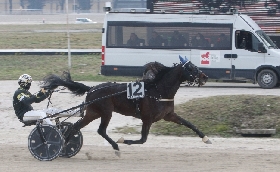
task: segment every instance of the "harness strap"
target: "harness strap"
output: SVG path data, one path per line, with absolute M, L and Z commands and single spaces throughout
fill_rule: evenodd
M 136 112 L 135 113 L 137 117 L 141 118 L 141 114 L 139 106 L 139 101 L 141 100 L 137 99 L 136 98 L 135 104 L 136 102 Z
M 47 109 L 51 103 L 52 104 L 51 100 L 52 92 L 52 90 L 48 98 L 48 100 Z
M 85 106 L 91 104 L 96 101 L 98 101 L 102 99 L 118 95 L 126 92 L 128 90 L 124 90 L 113 94 L 101 97 L 90 101 L 86 102 L 74 107 L 64 110 L 61 111 L 56 113 L 49 116 L 44 117 L 43 119 L 56 117 L 58 114 L 72 110 L 78 108 L 82 106 Z M 67 119 L 71 117 L 73 115 L 70 115 Z
M 174 99 L 158 99 L 158 101 L 174 101 Z

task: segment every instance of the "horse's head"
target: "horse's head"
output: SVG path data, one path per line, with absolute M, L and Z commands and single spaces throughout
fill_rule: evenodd
M 202 86 L 203 85 L 207 82 L 208 78 L 208 76 L 203 73 L 199 68 L 186 58 L 184 59 L 180 56 L 179 55 L 180 61 L 181 61 L 183 65 L 182 66 L 184 70 L 183 77 L 183 79 L 188 81 L 190 85 L 198 84 L 198 86 Z

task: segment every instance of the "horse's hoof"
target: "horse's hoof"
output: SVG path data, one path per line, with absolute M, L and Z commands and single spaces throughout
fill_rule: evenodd
M 204 143 L 208 144 L 212 144 L 212 143 L 209 139 Z
M 115 143 L 124 143 L 124 138 L 122 137 Z
M 207 144 L 212 144 L 212 143 L 207 136 L 204 136 L 202 139 L 203 142 Z
M 115 151 L 115 155 L 119 157 L 120 159 L 121 153 L 121 152 L 117 150 Z

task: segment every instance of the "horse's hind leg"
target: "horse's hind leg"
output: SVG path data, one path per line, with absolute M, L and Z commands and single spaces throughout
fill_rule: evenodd
M 164 118 L 165 121 L 170 121 L 176 123 L 180 125 L 183 125 L 191 129 L 197 134 L 198 134 L 199 137 L 202 138 L 203 142 L 209 144 L 211 144 L 211 142 L 208 138 L 207 136 L 206 136 L 191 123 L 188 121 L 182 118 L 175 113 L 169 113 L 171 114 L 167 114 Z
M 111 111 L 109 115 L 109 113 L 105 115 L 103 114 L 101 118 L 101 122 L 99 126 L 99 129 L 97 130 L 98 134 L 99 134 L 111 144 L 113 148 L 114 149 L 118 151 L 119 151 L 119 149 L 118 144 L 109 137 L 106 132 L 107 127 L 110 121 L 112 116 L 112 112 Z
M 77 121 L 74 125 L 74 129 L 77 130 L 79 130 L 87 125 L 94 120 L 99 118 L 100 116 L 99 114 L 95 113 L 89 109 L 90 110 L 87 110 L 85 115 L 82 119 Z
M 76 122 L 74 124 L 67 136 L 66 136 L 65 140 L 66 144 L 74 134 L 82 128 L 84 127 L 94 120 L 99 118 L 100 116 L 92 111 L 91 110 L 87 110 L 85 116 Z

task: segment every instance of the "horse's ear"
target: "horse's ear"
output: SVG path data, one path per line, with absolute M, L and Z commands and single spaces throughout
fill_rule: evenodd
M 179 60 L 180 58 L 181 63 L 184 63 L 184 59 L 179 55 Z
M 179 58 L 182 64 L 184 64 L 189 61 L 185 55 L 185 59 L 182 59 L 184 58 L 179 55 Z
M 185 55 L 185 59 L 182 59 L 184 58 L 179 55 L 179 58 L 182 64 L 184 64 L 190 61 L 189 60 Z
M 185 55 L 185 62 L 188 62 L 189 61 L 187 57 Z

